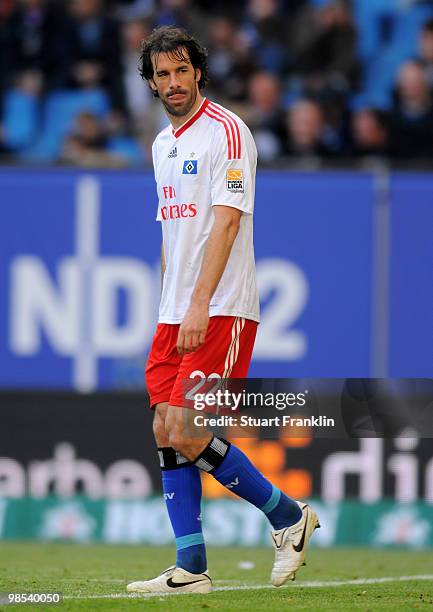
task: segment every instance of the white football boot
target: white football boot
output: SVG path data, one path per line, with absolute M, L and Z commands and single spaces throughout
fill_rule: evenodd
M 275 551 L 275 559 L 271 575 L 271 583 L 277 587 L 282 585 L 289 580 L 295 580 L 296 573 L 300 566 L 305 565 L 304 559 L 309 540 L 315 529 L 320 527 L 318 517 L 314 510 L 307 504 L 301 502 L 297 502 L 302 511 L 302 517 L 296 524 L 279 530 L 271 531 L 272 538 Z
M 127 586 L 127 592 L 146 593 L 198 593 L 205 594 L 211 592 L 212 588 L 212 582 L 210 578 L 206 573 L 196 574 L 191 573 L 181 568 L 173 566 L 167 569 L 154 579 L 143 581 L 130 582 Z

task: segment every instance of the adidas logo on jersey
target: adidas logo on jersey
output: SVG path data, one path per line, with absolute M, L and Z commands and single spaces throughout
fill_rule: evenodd
M 175 146 L 170 152 L 168 156 L 169 160 L 171 158 L 176 158 L 177 156 L 177 147 Z

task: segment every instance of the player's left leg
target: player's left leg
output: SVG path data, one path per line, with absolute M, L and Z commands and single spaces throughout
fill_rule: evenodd
M 213 437 L 198 455 L 193 439 L 189 436 L 183 439 L 182 428 L 192 410 L 178 407 L 168 407 L 166 423 L 167 430 L 174 433 L 170 437 L 170 444 L 193 462 L 197 467 L 209 473 L 224 486 L 262 511 L 268 518 L 273 528 L 271 534 L 275 552 L 275 559 L 271 575 L 271 581 L 274 586 L 281 586 L 289 580 L 294 580 L 298 569 L 304 564 L 306 550 L 311 536 L 320 523 L 314 510 L 308 505 L 294 500 L 278 489 L 260 473 L 244 453 L 234 445 L 221 438 Z
M 171 446 L 177 449 L 200 469 L 209 473 L 224 486 L 237 495 L 255 506 L 265 514 L 273 527 L 271 534 L 275 551 L 275 560 L 271 576 L 272 585 L 280 586 L 289 580 L 294 580 L 297 571 L 304 562 L 306 550 L 312 533 L 319 525 L 317 515 L 309 505 L 295 501 L 267 480 L 242 451 L 234 445 L 221 438 L 214 437 L 208 434 L 209 441 L 203 445 L 203 427 L 198 428 L 196 433 L 192 433 L 194 427 L 191 422 L 193 412 L 186 408 L 169 406 L 167 411 L 166 426 Z
M 302 517 L 302 511 L 297 503 L 271 484 L 239 448 L 223 439 L 215 437 L 203 427 L 195 427 L 193 421 L 195 415 L 193 411 L 187 408 L 168 406 L 167 411 L 165 425 L 170 445 L 179 451 L 200 469 L 209 473 L 224 486 L 240 497 L 248 501 L 264 512 L 275 530 L 283 529 L 297 523 Z
M 275 550 L 275 561 L 271 578 L 273 585 L 278 586 L 295 577 L 295 573 L 304 562 L 306 547 L 315 528 L 319 526 L 316 514 L 308 505 L 293 500 L 267 480 L 242 451 L 225 440 L 207 435 L 207 440 L 203 438 L 203 427 L 194 428 L 190 409 L 180 408 L 183 400 L 180 389 L 179 379 L 188 377 L 188 370 L 197 371 L 197 361 L 208 377 L 211 371 L 224 377 L 245 378 L 247 375 L 257 327 L 253 322 L 237 318 L 233 322 L 232 339 L 223 367 L 219 363 L 228 321 L 215 321 L 209 329 L 205 345 L 195 353 L 190 354 L 183 359 L 168 407 L 165 424 L 171 445 L 202 470 L 209 473 L 232 492 L 259 508 L 268 518 L 273 528 L 271 533 Z M 206 349 L 208 357 L 201 355 Z M 173 405 L 173 399 L 178 401 L 178 405 Z

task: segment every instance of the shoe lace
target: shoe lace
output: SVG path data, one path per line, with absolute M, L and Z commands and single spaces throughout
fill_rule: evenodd
M 176 566 L 171 566 L 161 572 L 160 576 L 167 575 L 165 576 L 170 577 L 174 572 L 176 568 Z

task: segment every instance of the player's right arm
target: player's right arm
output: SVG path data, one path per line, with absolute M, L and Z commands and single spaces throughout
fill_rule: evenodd
M 164 250 L 163 241 L 161 244 L 161 274 L 160 278 L 161 282 L 161 293 L 162 295 L 163 280 L 166 268 L 166 264 Z M 153 166 L 154 170 L 155 182 L 157 182 L 157 172 L 156 170 L 157 166 L 157 162 L 156 151 L 157 153 L 156 139 L 152 145 L 152 156 Z M 159 218 L 159 210 L 157 218 L 158 220 Z
M 163 280 L 165 272 L 166 266 L 164 250 L 163 242 L 161 245 L 161 291 L 162 293 Z
M 164 247 L 162 243 L 161 248 L 161 278 L 162 280 L 165 272 L 166 266 L 164 251 Z

